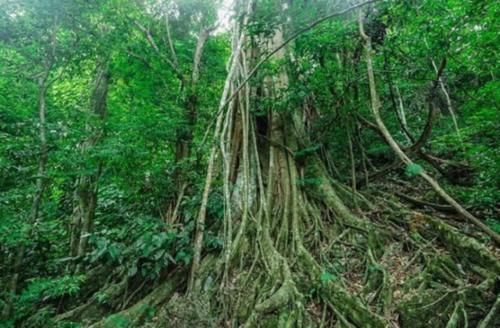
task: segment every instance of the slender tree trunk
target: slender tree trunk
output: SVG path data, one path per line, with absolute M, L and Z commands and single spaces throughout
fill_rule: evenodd
M 197 118 L 199 94 L 198 85 L 200 73 L 200 67 L 204 49 L 207 41 L 213 28 L 204 28 L 199 32 L 195 52 L 193 58 L 192 69 L 190 78 L 181 80 L 181 83 L 188 83 L 184 88 L 186 91 L 186 97 L 184 107 L 184 113 L 185 125 L 177 129 L 176 133 L 175 162 L 179 165 L 191 155 L 191 150 L 193 138 L 193 133 L 196 124 Z M 170 203 L 170 214 L 167 219 L 172 223 L 176 221 L 181 201 L 186 189 L 188 185 L 188 181 L 185 177 L 185 169 L 177 168 L 173 178 L 178 191 L 175 203 Z M 167 21 L 167 34 L 168 42 L 174 63 L 178 64 L 170 34 Z
M 409 131 L 410 131 L 407 123 L 405 110 L 403 100 L 400 92 L 398 87 L 396 85 L 395 90 L 398 101 L 397 109 L 396 110 L 401 123 L 405 138 L 406 138 L 409 144 L 415 143 L 414 142 L 414 141 Z
M 37 171 L 35 192 L 33 196 L 29 220 L 31 227 L 30 236 L 37 232 L 35 230 L 40 217 L 40 209 L 46 185 L 46 168 L 48 157 L 48 150 L 46 132 L 46 96 L 48 85 L 48 79 L 52 63 L 47 63 L 44 71 L 38 81 L 38 104 L 39 126 L 39 152 L 38 167 Z M 26 246 L 24 241 L 19 247 L 15 256 L 12 271 L 12 275 L 9 288 L 10 296 L 3 314 L 5 318 L 9 317 L 13 309 L 13 298 L 17 291 L 18 284 L 26 250 Z
M 88 238 L 92 231 L 93 224 L 97 202 L 98 181 L 101 173 L 101 163 L 98 163 L 94 173 L 90 175 L 79 176 L 75 188 L 74 196 L 75 206 L 73 212 L 71 240 L 70 245 L 71 257 L 80 257 L 85 255 L 88 243 Z M 110 77 L 108 68 L 106 62 L 98 62 L 91 95 L 89 112 L 92 122 L 87 125 L 88 137 L 82 144 L 81 149 L 82 156 L 88 156 L 86 155 L 102 138 L 104 133 L 103 126 L 107 110 L 107 97 Z M 97 122 L 93 121 L 97 118 Z
M 191 68 L 191 74 L 189 78 L 183 78 L 181 83 L 187 83 L 184 87 L 186 94 L 184 106 L 185 110 L 184 109 L 185 126 L 177 130 L 176 154 L 175 158 L 178 163 L 190 155 L 191 145 L 193 137 L 193 130 L 195 126 L 197 117 L 198 101 L 199 96 L 197 88 L 199 80 L 201 61 L 206 43 L 213 28 L 203 28 L 199 33 L 195 51 Z M 168 28 L 167 30 L 167 34 L 171 51 L 175 64 L 177 61 Z M 182 181 L 178 181 L 178 186 L 182 186 Z M 177 176 L 178 180 L 182 180 L 182 176 Z

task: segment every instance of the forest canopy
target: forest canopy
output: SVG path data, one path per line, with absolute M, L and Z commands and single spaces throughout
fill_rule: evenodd
M 499 2 L 479 0 L 0 0 L 0 327 L 412 327 L 500 327 L 500 163 Z

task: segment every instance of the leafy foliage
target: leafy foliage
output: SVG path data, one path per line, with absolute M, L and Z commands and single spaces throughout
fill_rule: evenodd
M 407 164 L 405 172 L 407 176 L 412 177 L 417 175 L 423 172 L 423 168 L 420 165 L 413 163 L 408 165 Z
M 94 297 L 111 312 L 143 295 L 140 287 L 149 290 L 173 270 L 186 270 L 193 258 L 193 239 L 203 191 L 212 130 L 227 72 L 227 63 L 233 46 L 225 26 L 217 26 L 220 1 L 202 0 L 112 0 L 108 1 L 0 0 L 0 307 L 14 309 L 5 321 L 8 327 L 23 326 L 42 327 L 61 311 L 78 307 Z M 500 190 L 500 124 L 497 107 L 500 102 L 498 17 L 500 5 L 492 1 L 425 0 L 399 1 L 381 1 L 366 10 L 366 28 L 373 42 L 373 62 L 381 100 L 381 116 L 398 143 L 417 163 L 401 167 L 388 146 L 373 127 L 362 45 L 353 13 L 324 22 L 296 38 L 286 46 L 293 56 L 266 61 L 249 81 L 250 118 L 259 147 L 275 146 L 292 154 L 298 169 L 297 187 L 299 191 L 314 189 L 325 182 L 310 170 L 311 158 L 320 158 L 329 174 L 337 181 L 349 186 L 382 181 L 386 176 L 404 181 L 434 201 L 438 198 L 417 183 L 417 175 L 427 169 L 463 204 L 499 233 Z M 347 7 L 350 2 L 326 1 L 265 1 L 258 1 L 243 30 L 248 36 L 244 45 L 258 50 L 244 54 L 255 64 L 269 50 L 266 42 L 281 26 L 286 37 L 328 13 Z M 228 244 L 224 222 L 227 213 L 218 161 L 214 185 L 209 195 L 203 248 L 206 252 L 220 254 Z M 267 134 L 273 113 L 303 121 L 304 131 L 283 131 L 300 136 L 291 149 L 273 142 Z M 438 110 L 429 137 L 419 151 L 437 158 L 439 171 L 410 147 L 426 129 L 430 98 Z M 110 81 L 104 97 L 106 112 L 101 118 L 93 109 L 100 66 L 105 67 Z M 315 279 L 314 295 L 345 274 L 345 265 L 337 261 Z M 263 80 L 280 74 L 285 66 L 290 79 L 285 90 L 276 90 L 280 97 L 261 99 L 263 94 L 275 92 L 263 87 Z M 124 280 L 130 299 L 118 305 L 99 289 Z M 210 31 L 200 59 L 198 82 L 193 79 L 195 55 L 203 31 Z M 258 149 L 261 163 L 252 161 L 250 170 L 267 170 L 268 151 Z M 47 157 L 43 176 L 38 176 L 42 155 L 41 130 L 45 132 Z M 73 239 L 89 242 L 83 254 L 74 251 Z M 115 326 L 129 326 L 128 319 L 119 315 L 109 318 Z M 38 215 L 33 216 L 36 191 L 42 190 Z M 436 66 L 445 58 L 447 65 L 436 82 Z M 241 113 L 237 111 L 227 129 L 237 129 Z M 43 98 L 47 124 L 40 123 L 39 109 Z M 47 69 L 47 90 L 41 88 L 40 76 Z M 237 157 L 230 178 L 236 180 L 238 164 L 244 159 Z M 89 276 L 97 268 L 104 268 L 107 276 Z M 234 140 L 230 150 L 238 152 L 242 140 Z M 280 232 L 280 243 L 288 244 L 288 232 Z M 329 221 L 331 212 L 313 215 Z M 16 258 L 23 252 L 20 268 L 16 268 Z M 236 16 L 230 18 L 242 22 L 244 17 Z M 85 218 L 90 226 L 83 232 Z M 179 151 L 186 144 L 189 151 Z

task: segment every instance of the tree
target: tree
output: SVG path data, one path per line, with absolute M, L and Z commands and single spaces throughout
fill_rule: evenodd
M 46 128 L 46 113 L 47 109 L 46 100 L 47 89 L 53 81 L 51 75 L 57 60 L 56 54 L 57 44 L 57 34 L 59 26 L 58 15 L 56 13 L 46 15 L 43 28 L 49 37 L 41 44 L 41 49 L 34 53 L 30 52 L 30 49 L 21 49 L 26 51 L 24 54 L 35 63 L 34 69 L 36 73 L 32 77 L 37 81 L 38 89 L 38 98 L 37 103 L 38 111 L 39 141 L 38 168 L 35 180 L 35 190 L 32 199 L 31 211 L 29 217 L 29 222 L 33 227 L 29 234 L 36 233 L 35 228 L 39 223 L 40 217 L 40 209 L 43 195 L 46 188 L 46 169 L 48 158 L 48 148 Z M 12 270 L 12 276 L 10 284 L 10 294 L 16 295 L 18 281 L 26 250 L 23 242 L 18 248 L 17 253 L 13 259 Z M 12 304 L 8 304 L 4 310 L 4 317 L 9 317 L 12 310 Z M 40 8 L 47 14 L 53 7 L 49 5 L 50 6 Z M 11 13 L 14 15 L 16 9 Z
M 175 184 L 178 191 L 176 200 L 170 204 L 166 214 L 168 221 L 174 223 L 177 219 L 179 207 L 188 183 L 185 170 L 181 169 L 191 154 L 193 135 L 197 120 L 200 94 L 203 88 L 198 87 L 203 54 L 206 43 L 211 34 L 216 30 L 217 25 L 214 21 L 214 6 L 209 2 L 202 0 L 200 1 L 184 2 L 168 1 L 156 3 L 154 8 L 158 11 L 156 20 L 151 23 L 156 27 L 156 32 L 162 42 L 156 41 L 151 28 L 144 25 L 138 19 L 133 22 L 143 34 L 149 45 L 164 64 L 171 70 L 178 81 L 179 94 L 177 99 L 181 100 L 182 114 L 182 119 L 176 131 L 175 152 L 175 162 L 178 167 L 174 173 Z M 181 28 L 185 28 L 188 33 L 179 33 L 185 43 L 190 38 L 189 31 L 198 30 L 190 65 L 179 61 L 176 49 L 175 40 L 172 36 L 171 27 L 172 16 L 176 17 L 174 23 L 179 24 Z M 134 53 L 130 53 L 135 57 L 145 60 Z M 189 26 L 184 26 L 185 22 L 189 22 Z M 146 8 L 152 4 L 145 3 Z
M 70 252 L 72 257 L 81 257 L 85 255 L 88 242 L 88 237 L 91 233 L 96 209 L 97 201 L 98 180 L 102 170 L 102 164 L 98 163 L 96 168 L 92 174 L 79 177 L 76 183 L 75 190 L 75 202 L 74 213 L 72 225 Z M 104 132 L 103 127 L 104 120 L 106 116 L 107 98 L 110 76 L 107 59 L 97 62 L 95 76 L 92 87 L 93 87 L 90 104 L 91 122 L 88 127 L 88 137 L 82 143 L 81 148 L 82 156 L 98 143 L 103 136 Z

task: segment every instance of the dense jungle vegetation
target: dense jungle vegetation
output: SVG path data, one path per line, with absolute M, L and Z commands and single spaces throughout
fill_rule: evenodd
M 500 85 L 499 80 L 500 2 L 489 0 L 0 0 L 0 327 L 392 327 L 500 327 Z

